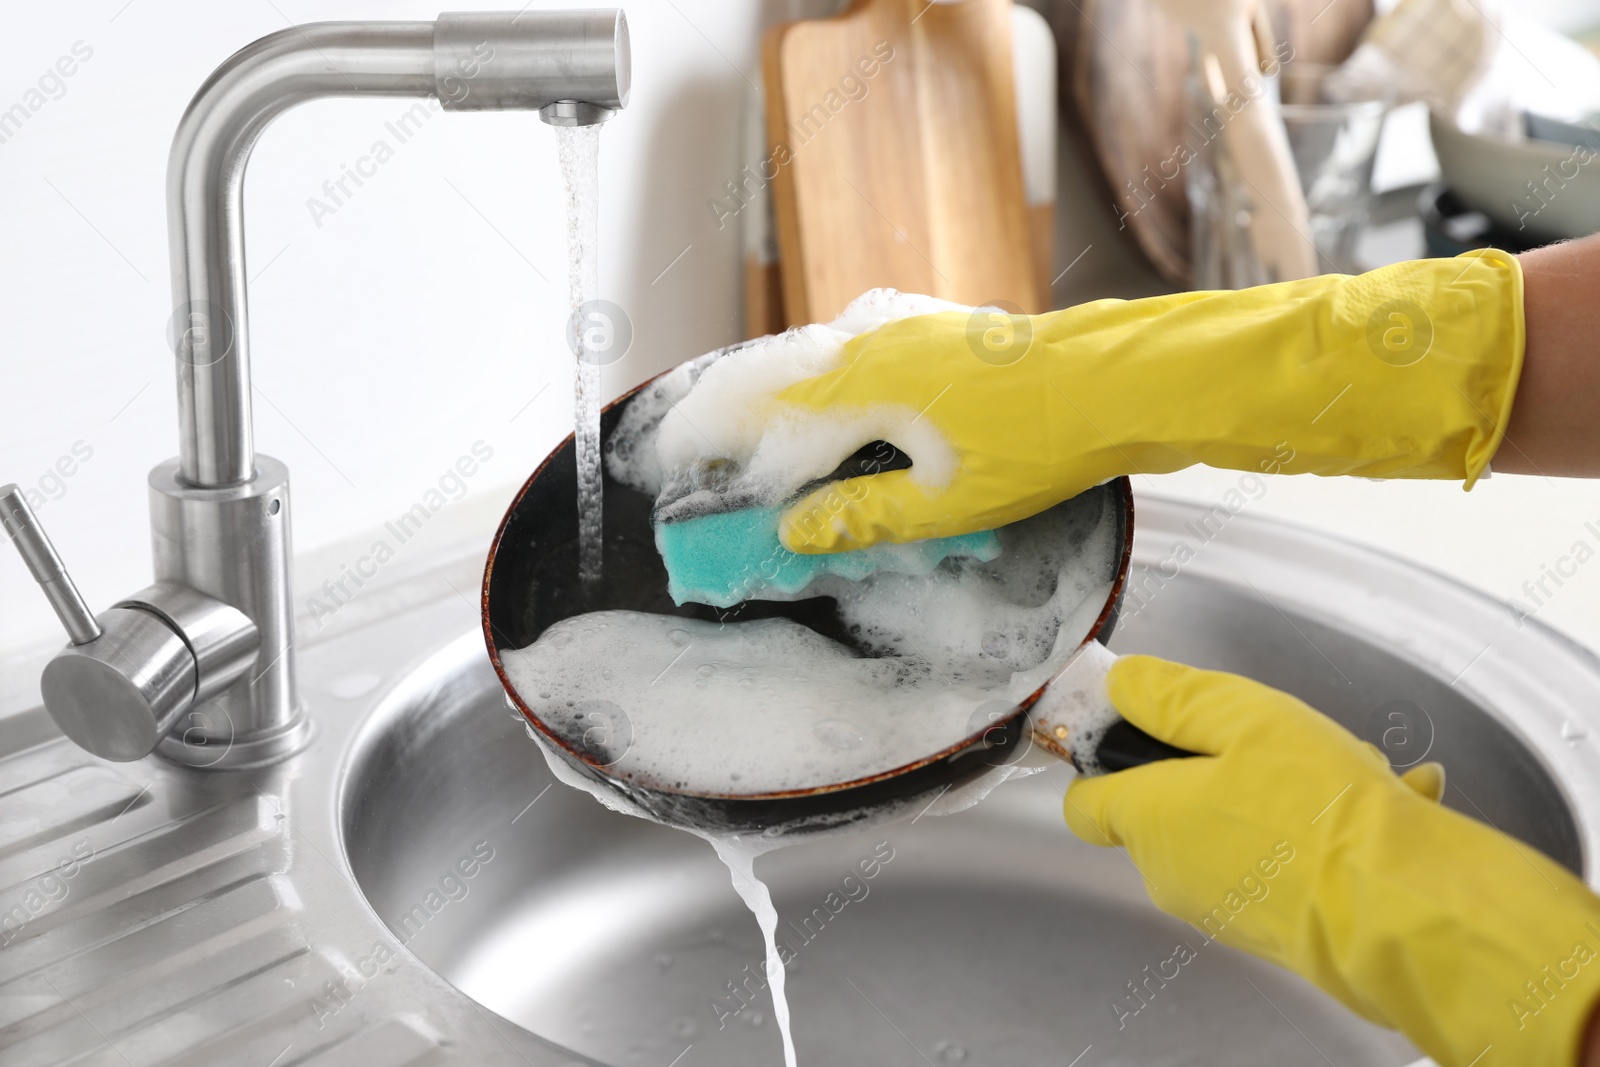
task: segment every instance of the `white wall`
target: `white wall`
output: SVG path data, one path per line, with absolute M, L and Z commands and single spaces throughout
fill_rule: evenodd
M 570 357 L 562 340 L 566 285 L 564 226 L 553 132 L 530 113 L 436 114 L 404 145 L 383 129 L 409 102 L 322 100 L 284 115 L 261 139 L 247 176 L 246 211 L 258 448 L 287 462 L 293 475 L 295 543 L 306 588 L 337 572 L 347 540 L 407 509 L 480 438 L 495 450 L 461 501 L 440 514 L 436 533 L 487 530 L 532 465 L 571 427 Z M 176 451 L 175 388 L 164 328 L 170 311 L 163 177 L 172 131 L 197 86 L 233 50 L 292 21 L 435 18 L 445 0 L 96 1 L 12 4 L 0 42 L 0 110 L 31 101 L 40 76 L 77 46 L 93 53 L 0 149 L 0 480 L 52 491 L 39 515 L 96 611 L 149 581 L 145 472 Z M 746 77 L 757 77 L 760 26 L 823 6 L 785 0 L 641 0 L 628 4 L 635 64 L 632 104 L 602 132 L 602 287 L 633 316 L 633 351 L 607 374 L 611 392 L 737 336 L 741 299 L 736 228 L 719 231 L 705 202 L 737 171 L 736 132 Z M 61 637 L 19 560 L 0 557 L 0 661 Z M 383 137 L 396 153 L 342 208 L 316 222 L 306 203 Z M 48 473 L 76 447 L 93 454 L 56 488 Z M 572 0 L 533 0 L 532 8 L 573 6 Z

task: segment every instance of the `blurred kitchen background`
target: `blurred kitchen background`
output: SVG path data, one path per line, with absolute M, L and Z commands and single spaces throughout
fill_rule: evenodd
M 783 68 L 786 92 L 763 98 L 763 36 L 777 24 L 834 14 L 832 0 L 638 0 L 626 6 L 635 46 L 632 102 L 601 134 L 601 285 L 632 326 L 627 353 L 604 369 L 608 397 L 694 355 L 795 318 L 830 317 L 860 271 L 924 272 L 929 288 L 967 303 L 1002 300 L 1029 310 L 1251 280 L 1273 252 L 1239 212 L 1239 172 L 1262 174 L 1207 150 L 1175 156 L 1176 140 L 1205 127 L 1208 58 L 1153 0 L 1033 0 L 1034 15 L 983 0 L 936 6 L 915 48 L 885 56 L 824 35 L 773 37 L 766 60 Z M 326 594 L 384 537 L 396 548 L 374 583 L 459 555 L 459 580 L 438 595 L 476 597 L 474 570 L 513 491 L 572 424 L 572 358 L 566 343 L 566 248 L 554 135 L 532 113 L 440 113 L 409 101 L 348 100 L 295 109 L 269 128 L 254 156 L 245 189 L 258 447 L 293 469 L 297 595 L 303 633 L 328 623 L 308 616 L 312 596 L 356 614 L 361 599 Z M 342 19 L 433 19 L 439 1 L 92 0 L 12 5 L 0 53 L 0 396 L 0 478 L 21 484 L 93 608 L 149 581 L 145 472 L 176 451 L 164 182 L 170 136 L 196 86 L 234 49 L 292 23 Z M 1315 269 L 1357 269 L 1489 243 L 1518 247 L 1600 228 L 1600 74 L 1600 0 L 1408 0 L 1409 11 L 1359 0 L 1270 1 L 1256 27 L 1263 57 L 1290 41 L 1281 114 L 1311 179 L 1302 191 L 1322 248 Z M 1450 573 L 1600 649 L 1600 482 L 1495 476 L 1467 495 L 1457 485 L 1282 477 L 1244 483 L 1238 473 L 1199 470 L 1135 482 L 1137 488 L 1330 530 Z M 19 559 L 0 559 L 0 707 L 37 701 L 38 667 L 62 637 Z M 764 115 L 802 116 L 818 103 L 825 109 L 797 160 L 847 159 L 834 169 L 797 166 L 791 186 L 766 181 Z M 918 61 L 923 110 L 876 128 L 903 101 L 890 86 Z M 401 545 L 384 525 L 422 502 L 430 519 Z M 852 198 L 824 181 L 853 167 L 875 183 Z M 970 250 L 992 231 L 1011 235 L 987 260 Z M 1308 102 L 1332 97 L 1352 108 L 1331 120 Z M 1248 100 L 1228 114 L 1272 113 Z

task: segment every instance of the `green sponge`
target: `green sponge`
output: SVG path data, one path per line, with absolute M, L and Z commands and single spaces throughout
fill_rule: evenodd
M 829 554 L 798 554 L 784 548 L 778 532 L 782 507 L 753 507 L 708 513 L 681 520 L 654 523 L 655 540 L 668 572 L 668 590 L 677 605 L 692 601 L 724 609 L 749 599 L 776 599 L 799 592 L 821 575 L 836 575 L 856 582 L 878 571 L 926 576 L 946 557 L 969 557 L 985 563 L 1000 556 L 998 534 L 988 531 L 908 543 L 884 543 L 861 549 Z

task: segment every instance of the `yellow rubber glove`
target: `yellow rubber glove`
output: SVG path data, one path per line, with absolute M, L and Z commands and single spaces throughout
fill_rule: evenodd
M 774 434 L 820 418 L 838 423 L 842 456 L 880 436 L 912 455 L 914 467 L 853 479 L 809 494 L 784 514 L 784 544 L 796 551 L 822 552 L 971 532 L 1021 519 L 1118 475 L 1166 473 L 1199 463 L 1248 471 L 1462 479 L 1469 489 L 1498 448 L 1520 373 L 1524 336 L 1521 266 L 1509 253 L 1482 250 L 1457 259 L 1407 262 L 1357 276 L 1332 275 L 1238 291 L 1196 292 L 1132 301 L 1102 300 L 1039 316 L 944 313 L 897 320 L 847 343 L 839 366 L 777 392 L 770 418 Z M 918 438 L 931 424 L 950 454 L 918 456 Z
M 1126 719 L 1158 738 L 1205 756 L 1161 762 L 1071 784 L 1063 808 L 1072 831 L 1091 843 L 1123 846 L 1144 877 L 1151 901 L 1211 937 L 1296 971 L 1371 1020 L 1399 1029 L 1444 1067 L 1568 1067 L 1576 1063 L 1583 1031 L 1600 992 L 1600 901 L 1575 875 L 1529 846 L 1435 803 L 1444 781 L 1432 768 L 1398 779 L 1377 750 L 1291 696 L 1236 675 L 1203 671 L 1149 657 L 1123 657 L 1106 679 L 1111 700 Z

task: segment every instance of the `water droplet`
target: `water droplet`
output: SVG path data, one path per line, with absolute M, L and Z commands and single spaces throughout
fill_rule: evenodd
M 573 633 L 569 630 L 562 630 L 549 635 L 547 639 L 548 643 L 556 647 L 564 647 L 568 645 L 573 641 L 574 637 Z
M 961 1044 L 948 1040 L 942 1040 L 934 1046 L 934 1054 L 940 1061 L 952 1063 L 965 1061 L 968 1057 L 968 1052 Z
M 1009 641 L 1005 635 L 997 631 L 990 631 L 985 633 L 981 639 L 981 649 L 984 655 L 998 659 L 1004 658 L 1009 650 Z
M 663 952 L 657 954 L 654 958 L 654 962 L 659 970 L 664 971 L 670 969 L 674 962 L 674 957 L 668 953 Z
M 749 1026 L 755 1027 L 759 1027 L 763 1025 L 765 1021 L 765 1016 L 760 1011 L 748 1010 L 741 1015 Z
M 721 943 L 724 939 L 724 932 L 718 928 L 709 928 L 705 937 L 712 943 Z
M 674 1020 L 671 1027 L 675 1035 L 682 1039 L 689 1040 L 699 1035 L 699 1026 L 691 1016 L 683 1016 Z
M 691 636 L 686 630 L 680 629 L 674 629 L 669 631 L 667 635 L 670 643 L 677 647 L 686 647 L 692 640 Z
M 700 665 L 697 669 L 697 673 L 704 678 L 708 678 L 715 674 L 718 668 L 713 664 L 708 663 Z
M 860 746 L 865 739 L 857 728 L 844 720 L 834 719 L 825 719 L 814 724 L 813 733 L 820 741 L 832 748 L 840 750 L 851 750 Z
M 1575 745 L 1587 736 L 1587 728 L 1581 724 L 1569 719 L 1563 721 L 1560 730 L 1560 735 L 1563 740 Z

